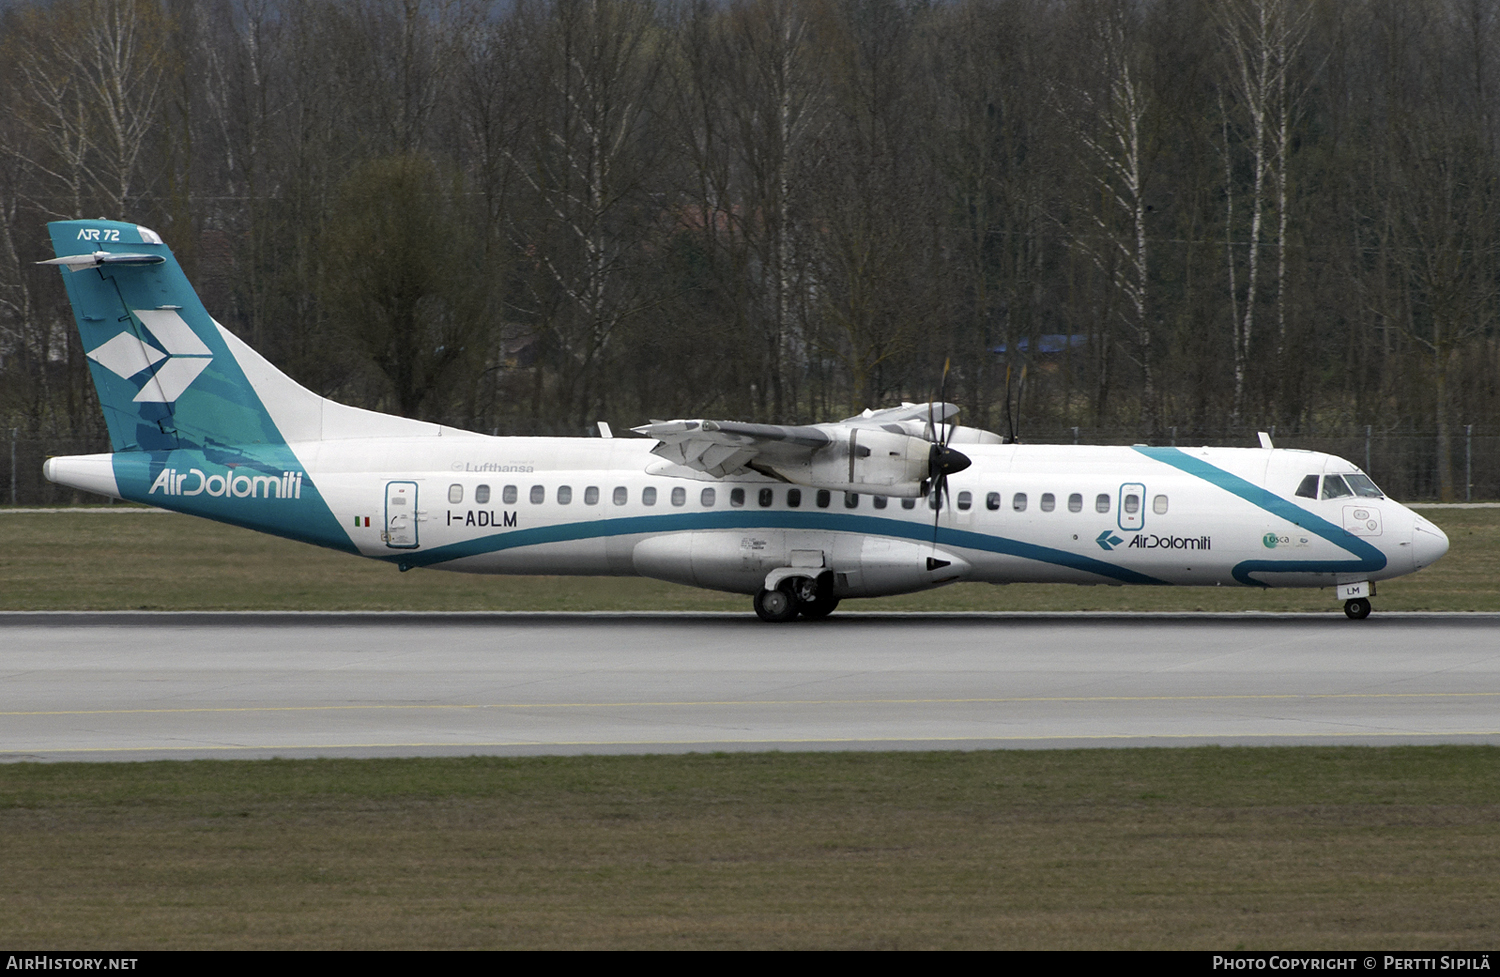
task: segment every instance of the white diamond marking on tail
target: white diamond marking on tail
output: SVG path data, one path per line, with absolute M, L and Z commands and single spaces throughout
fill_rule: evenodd
M 166 357 L 161 351 L 145 344 L 129 333 L 120 333 L 86 355 L 121 377 L 127 379 L 145 370 Z
M 133 314 L 138 317 L 150 332 L 166 349 L 173 356 L 194 355 L 211 356 L 211 351 L 175 310 L 133 310 Z
M 151 381 L 146 384 L 133 400 L 137 402 L 155 402 L 170 403 L 175 401 L 211 361 L 211 357 L 172 357 L 158 369 Z
M 212 352 L 175 310 L 132 310 L 148 331 L 167 351 L 166 355 L 128 332 L 122 332 L 86 355 L 123 378 L 129 379 L 161 361 L 166 360 L 146 382 L 134 398 L 134 402 L 173 403 L 212 361 Z

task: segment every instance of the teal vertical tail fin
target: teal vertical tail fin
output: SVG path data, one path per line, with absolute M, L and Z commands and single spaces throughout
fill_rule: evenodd
M 214 320 L 207 313 L 169 248 L 149 229 L 129 223 L 97 220 L 55 222 L 48 225 L 57 258 L 43 264 L 60 265 L 114 451 L 152 451 L 204 447 L 212 443 L 273 444 L 286 442 Z

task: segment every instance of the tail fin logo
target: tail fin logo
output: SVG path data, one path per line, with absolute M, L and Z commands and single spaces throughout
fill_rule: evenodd
M 155 371 L 146 378 L 133 401 L 139 403 L 173 403 L 212 361 L 212 353 L 174 308 L 131 311 L 162 349 L 149 345 L 129 331 L 122 332 L 88 353 L 88 357 L 122 378 L 131 379 L 155 367 Z

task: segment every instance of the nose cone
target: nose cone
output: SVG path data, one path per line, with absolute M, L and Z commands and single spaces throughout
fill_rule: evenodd
M 1447 553 L 1449 546 L 1449 539 L 1443 531 L 1424 518 L 1418 516 L 1413 526 L 1412 539 L 1412 552 L 1414 569 L 1420 569 L 1433 563 Z

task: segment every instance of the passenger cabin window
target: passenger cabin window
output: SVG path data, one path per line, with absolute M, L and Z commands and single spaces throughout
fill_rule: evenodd
M 1141 497 L 1133 493 L 1124 495 L 1123 506 L 1124 512 L 1128 515 L 1135 515 L 1139 513 L 1141 509 Z
M 941 510 L 943 504 L 941 492 L 935 489 L 928 495 L 928 503 L 930 508 L 935 511 Z
M 702 490 L 700 497 L 700 502 L 703 507 L 711 507 L 715 504 L 716 494 L 714 488 L 706 488 Z
M 957 506 L 960 511 L 968 511 L 972 506 L 972 493 L 968 491 L 961 491 L 957 497 Z
M 451 484 L 448 493 L 448 499 L 451 504 L 457 504 L 462 502 L 464 493 L 462 484 Z
M 758 496 L 757 500 L 760 507 L 770 507 L 773 503 L 774 494 L 772 488 L 763 488 L 758 491 Z
M 1314 474 L 1305 476 L 1296 490 L 1295 495 L 1299 497 L 1314 499 L 1318 498 L 1318 492 L 1319 476 Z
M 742 488 L 735 488 L 730 491 L 729 497 L 731 506 L 736 507 L 743 507 L 745 503 L 745 490 Z
M 991 511 L 996 511 L 1000 509 L 1001 505 L 1001 494 L 997 492 L 989 492 L 986 496 L 986 500 L 985 504 L 987 509 Z
M 476 487 L 474 496 L 476 504 L 488 504 L 490 500 L 491 492 L 490 486 L 486 484 L 481 484 Z
M 518 497 L 518 490 L 516 485 L 505 485 L 502 491 L 502 502 L 505 504 L 515 504 Z
M 616 506 L 625 506 L 628 502 L 628 489 L 623 486 L 618 486 L 614 488 L 612 495 L 612 503 Z
M 572 490 L 571 486 L 564 485 L 558 487 L 556 494 L 556 500 L 559 505 L 564 505 L 571 504 L 572 498 Z
M 594 505 L 598 504 L 600 494 L 597 486 L 589 486 L 585 488 L 584 497 L 584 503 L 587 505 Z
M 545 500 L 545 490 L 544 486 L 536 485 L 531 488 L 529 497 L 532 504 L 542 504 Z
M 678 507 L 685 505 L 686 497 L 685 488 L 679 486 L 672 489 L 671 496 L 671 504 Z
M 844 492 L 844 507 L 848 509 L 853 509 L 858 507 L 859 501 L 859 495 L 855 493 Z
M 794 489 L 787 490 L 786 503 L 789 508 L 799 508 L 803 497 L 800 489 Z
M 1073 513 L 1078 513 L 1082 511 L 1083 503 L 1083 499 L 1081 493 L 1074 493 L 1069 496 L 1068 503 L 1068 510 Z
M 1153 500 L 1153 512 L 1158 515 L 1165 515 L 1168 511 L 1168 497 L 1165 495 L 1156 495 Z
M 1352 496 L 1353 494 L 1342 477 L 1335 475 L 1324 475 L 1322 482 L 1322 489 L 1321 498 L 1325 500 Z
M 1026 510 L 1028 502 L 1028 497 L 1026 493 L 1015 493 L 1013 496 L 1013 509 L 1017 512 L 1022 512 Z
M 1096 498 L 1095 508 L 1097 513 L 1106 514 L 1110 512 L 1111 498 L 1109 494 L 1098 494 Z
M 641 501 L 644 506 L 655 506 L 657 499 L 657 489 L 653 486 L 648 486 L 642 490 Z
M 901 506 L 903 509 L 910 510 L 915 508 L 916 504 L 916 500 L 912 498 L 903 498 L 901 501 Z
M 872 496 L 872 504 L 875 509 L 883 509 L 887 508 L 888 502 L 888 498 L 884 496 Z
M 1054 493 L 1045 493 L 1041 496 L 1040 503 L 1040 507 L 1043 512 L 1051 512 L 1055 510 L 1056 502 Z
M 820 508 L 828 508 L 831 501 L 831 493 L 827 490 L 818 490 L 816 496 L 816 505 Z

